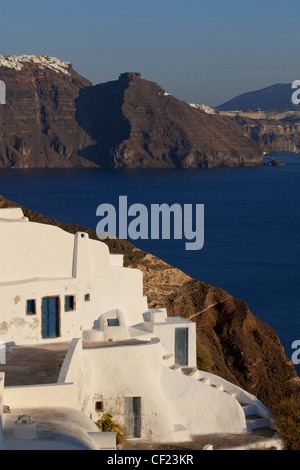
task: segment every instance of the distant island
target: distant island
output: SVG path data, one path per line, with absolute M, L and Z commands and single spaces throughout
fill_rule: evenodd
M 293 104 L 291 99 L 293 93 L 292 84 L 286 84 L 278 83 L 259 90 L 249 92 L 239 95 L 228 101 L 216 107 L 220 111 L 236 111 L 236 110 L 244 112 L 275 111 L 273 110 L 282 111 L 290 110 L 297 111 L 299 106 Z

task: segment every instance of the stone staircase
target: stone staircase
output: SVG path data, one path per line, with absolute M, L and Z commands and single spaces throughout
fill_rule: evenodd
M 165 366 L 178 373 L 181 373 L 208 386 L 212 387 L 220 391 L 220 393 L 226 393 L 238 402 L 244 412 L 247 432 L 251 433 L 253 431 L 265 428 L 270 428 L 276 430 L 273 427 L 273 417 L 269 410 L 254 396 L 243 390 L 237 386 L 215 375 L 199 370 L 195 367 L 183 367 L 174 363 L 174 356 L 170 354 L 163 356 L 163 362 Z
M 240 403 L 243 409 L 245 415 L 246 421 L 247 430 L 248 432 L 252 432 L 254 430 L 265 428 L 272 427 L 273 423 L 273 419 L 271 415 L 267 416 L 262 415 L 259 410 L 256 404 L 246 404 Z

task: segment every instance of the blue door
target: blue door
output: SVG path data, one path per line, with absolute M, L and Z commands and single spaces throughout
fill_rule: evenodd
M 177 364 L 183 366 L 187 366 L 188 364 L 188 328 L 175 328 L 175 364 Z
M 59 304 L 59 297 L 47 297 L 42 299 L 42 338 L 53 338 L 58 337 L 58 326 Z
M 124 397 L 124 410 L 125 424 L 128 433 L 128 437 L 140 438 L 141 434 L 141 397 Z

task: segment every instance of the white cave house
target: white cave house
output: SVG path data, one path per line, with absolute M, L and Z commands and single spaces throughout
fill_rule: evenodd
M 272 417 L 262 403 L 249 393 L 217 376 L 198 370 L 196 366 L 196 336 L 195 323 L 179 317 L 168 318 L 165 308 L 149 309 L 143 291 L 143 280 L 141 271 L 123 267 L 123 255 L 111 254 L 103 242 L 90 239 L 87 233 L 70 234 L 55 226 L 32 222 L 27 219 L 20 208 L 0 209 L 0 342 L 7 358 L 0 367 L 0 448 L 79 448 L 96 449 L 113 447 L 108 435 L 103 437 L 94 423 L 106 412 L 111 413 L 116 421 L 127 426 L 129 438 L 160 442 L 177 442 L 189 440 L 193 434 L 230 433 L 246 433 L 270 423 Z M 46 351 L 61 345 L 67 349 L 57 380 L 48 383 L 42 382 L 43 370 L 35 376 L 30 375 L 30 383 L 6 385 L 10 357 L 18 347 L 29 348 L 32 361 L 36 350 Z M 64 420 L 59 419 L 58 410 L 64 415 Z M 40 365 L 47 373 L 46 363 Z M 11 369 L 18 375 L 18 367 Z M 69 422 L 68 430 L 63 428 Z

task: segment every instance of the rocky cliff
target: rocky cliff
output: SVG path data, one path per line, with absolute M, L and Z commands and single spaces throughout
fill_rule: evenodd
M 139 73 L 125 73 L 120 76 L 119 80 L 96 86 L 82 91 L 76 103 L 78 121 L 98 144 L 87 150 L 89 155 L 93 154 L 95 160 L 99 154 L 106 156 L 105 162 L 114 167 L 154 167 L 207 168 L 221 166 L 250 166 L 262 164 L 262 153 L 260 148 L 249 139 L 244 137 L 238 127 L 233 128 L 217 116 L 210 116 L 203 112 L 191 108 L 188 104 L 173 97 L 155 83 L 142 79 Z
M 238 126 L 233 127 L 219 117 L 191 108 L 188 104 L 171 96 L 155 83 L 142 79 L 139 73 L 123 73 L 118 80 L 94 86 L 87 80 L 77 74 L 69 63 L 45 56 L 0 56 L 0 79 L 6 83 L 6 105 L 0 105 L 0 168 L 65 167 L 181 167 L 251 166 L 262 164 L 262 151 L 258 145 L 242 133 Z
M 4 58 L 0 55 L 0 79 L 6 83 L 6 105 L 0 105 L 0 168 L 62 167 L 81 166 L 86 166 L 87 161 L 78 155 L 78 149 L 84 145 L 87 137 L 75 119 L 76 112 L 74 102 L 82 88 L 91 86 L 90 82 L 79 76 L 72 68 L 70 64 L 46 57 L 26 56 Z
M 219 119 L 223 119 L 227 126 L 231 127 L 233 131 L 241 131 L 245 137 L 248 137 L 258 144 L 264 153 L 289 152 L 300 153 L 300 106 L 295 106 L 294 109 L 288 109 L 284 107 L 271 109 L 264 111 L 223 111 L 203 105 L 191 104 L 193 108 L 203 111 L 209 115 L 214 115 L 219 117 Z
M 276 110 L 256 112 L 222 112 L 220 113 L 226 120 L 229 119 L 240 127 L 244 135 L 252 139 L 260 145 L 264 152 L 268 153 L 283 152 L 291 152 L 300 153 L 300 107 L 295 110 Z
M 181 271 L 167 264 L 158 258 L 135 247 L 127 241 L 115 239 L 105 241 L 112 252 L 124 254 L 124 265 L 142 270 L 144 278 L 144 292 L 148 297 L 150 308 L 166 307 L 169 316 L 182 316 L 195 322 L 197 326 L 197 335 L 199 339 L 208 349 L 213 360 L 213 367 L 212 372 L 240 386 L 256 396 L 271 409 L 283 399 L 300 392 L 300 381 L 290 360 L 286 357 L 282 346 L 275 332 L 266 324 L 253 315 L 245 303 L 221 289 L 208 284 L 202 281 L 193 279 Z M 24 214 L 29 217 L 31 221 L 56 225 L 69 232 L 86 231 L 92 239 L 97 239 L 96 233 L 88 228 L 56 221 L 35 213 L 23 207 Z M 0 207 L 10 207 L 19 205 L 0 196 Z
M 296 152 L 300 152 L 300 105 L 292 104 L 292 96 L 295 91 L 291 84 L 277 84 L 258 90 L 242 94 L 217 107 L 214 112 L 222 116 L 225 120 L 229 119 L 240 127 L 244 135 L 251 138 L 260 145 L 264 152 L 270 153 L 283 151 Z

